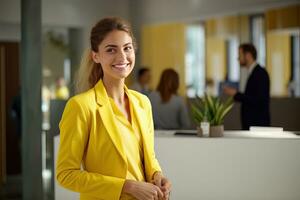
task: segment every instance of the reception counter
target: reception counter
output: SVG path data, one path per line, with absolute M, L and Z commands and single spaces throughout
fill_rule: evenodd
M 174 135 L 175 131 L 167 131 L 157 130 L 155 133 L 155 147 L 157 157 L 166 176 L 172 181 L 173 187 L 171 198 L 173 200 L 240 200 L 300 200 L 300 137 L 290 132 L 269 132 L 265 131 L 261 132 L 239 131 L 225 131 L 223 138 L 217 138 L 199 137 L 191 135 L 191 131 L 181 131 L 179 135 Z M 55 183 L 55 196 L 57 200 L 78 199 L 78 194 L 67 191 L 62 188 Z M 56 156 L 59 140 L 59 135 L 54 139 L 55 154 Z

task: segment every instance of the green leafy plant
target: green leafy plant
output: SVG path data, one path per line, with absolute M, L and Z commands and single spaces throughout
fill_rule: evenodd
M 213 126 L 222 125 L 224 121 L 224 118 L 229 111 L 230 111 L 233 106 L 233 98 L 231 97 L 229 98 L 224 102 L 223 103 L 219 97 L 213 97 L 207 94 L 205 94 L 203 98 L 201 98 L 197 96 L 195 101 L 196 102 L 191 105 L 191 110 L 193 119 L 195 120 L 197 124 L 205 120 L 209 122 L 211 126 Z

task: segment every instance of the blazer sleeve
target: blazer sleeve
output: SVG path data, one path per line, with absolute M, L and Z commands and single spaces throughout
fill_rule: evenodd
M 98 173 L 93 173 L 81 170 L 81 165 L 89 137 L 89 131 L 90 121 L 87 109 L 80 105 L 80 103 L 72 98 L 68 102 L 65 108 L 60 125 L 60 142 L 56 167 L 56 179 L 62 186 L 73 191 L 87 194 L 94 197 L 100 197 L 107 199 L 116 200 L 120 198 L 121 193 L 125 179 L 103 175 Z
M 148 155 L 149 156 L 145 157 L 145 169 L 146 179 L 148 182 L 152 180 L 155 172 L 162 172 L 161 168 L 155 154 L 154 147 L 154 126 L 153 122 L 152 109 L 151 104 L 148 98 L 146 96 L 146 98 L 147 106 L 146 104 L 147 110 L 147 116 L 148 120 L 147 129 L 149 132 L 148 136 L 146 140 L 147 142 L 146 147 Z

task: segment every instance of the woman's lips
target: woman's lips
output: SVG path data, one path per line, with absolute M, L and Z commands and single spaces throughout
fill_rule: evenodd
M 126 68 L 129 64 L 130 63 L 125 63 L 123 64 L 118 64 L 112 65 L 113 67 L 118 69 L 122 69 Z

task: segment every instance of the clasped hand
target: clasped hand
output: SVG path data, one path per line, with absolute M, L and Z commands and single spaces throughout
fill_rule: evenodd
M 156 172 L 153 176 L 151 182 L 143 182 L 130 180 L 126 180 L 122 192 L 125 193 L 129 194 L 136 198 L 138 200 L 168 200 L 169 198 L 170 193 L 171 189 L 171 184 L 169 180 L 160 173 L 162 172 Z
M 156 172 L 153 176 L 153 180 L 151 182 L 160 189 L 163 195 L 161 198 L 157 198 L 160 200 L 160 199 L 164 200 L 168 200 L 169 198 L 170 193 L 171 189 L 171 185 L 170 181 L 159 172 Z

